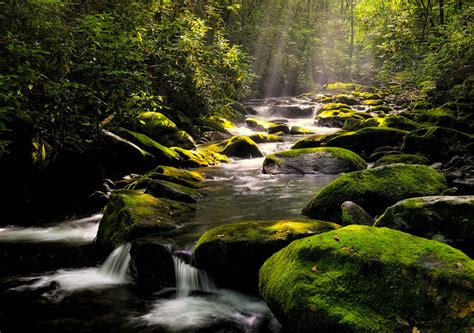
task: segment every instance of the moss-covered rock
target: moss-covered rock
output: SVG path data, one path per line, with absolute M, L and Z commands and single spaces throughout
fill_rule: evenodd
M 374 127 L 367 127 L 354 132 L 348 132 L 331 139 L 326 144 L 326 146 L 344 148 L 355 152 L 365 158 L 370 157 L 377 148 L 389 146 L 394 147 L 399 147 L 402 145 L 404 138 L 409 132 L 390 128 Z
M 256 143 L 264 143 L 281 142 L 285 140 L 279 136 L 270 134 L 258 133 L 257 133 L 247 136 Z
M 235 124 L 231 121 L 223 117 L 219 116 L 212 116 L 208 118 L 210 119 L 209 120 L 214 122 L 218 124 L 223 128 L 226 129 L 230 129 L 235 128 Z
M 269 134 L 281 135 L 285 135 L 290 133 L 290 130 L 288 126 L 284 124 L 275 123 L 275 124 L 269 126 L 267 130 Z M 280 134 L 281 132 L 282 134 Z
M 271 106 L 269 113 L 272 117 L 296 118 L 307 118 L 311 117 L 314 113 L 314 106 L 301 106 L 281 105 Z
M 180 166 L 192 168 L 197 167 L 203 167 L 208 166 L 217 165 L 221 163 L 226 163 L 230 161 L 226 156 L 211 150 L 204 148 L 199 148 L 195 150 L 188 150 L 177 147 L 174 147 L 170 149 L 179 154 L 180 160 L 181 158 Z
M 158 180 L 152 179 L 148 182 L 145 193 L 150 194 L 157 198 L 165 198 L 173 200 L 178 201 L 189 203 L 197 203 L 203 200 L 204 194 L 198 189 L 193 188 L 171 182 L 163 180 Z
M 266 121 L 256 118 L 249 117 L 246 119 L 246 123 L 249 128 L 255 130 L 255 131 L 259 131 L 266 132 L 270 126 L 275 125 L 275 123 L 270 122 Z
M 474 114 L 472 111 L 472 105 L 462 103 L 450 102 L 441 106 L 427 110 L 421 110 L 416 115 L 416 121 L 427 123 L 431 125 L 441 126 L 456 129 L 465 132 L 473 133 L 474 129 Z
M 326 134 L 320 135 L 322 134 L 313 135 L 300 139 L 292 146 L 292 149 L 313 148 L 316 148 L 324 146 L 326 142 L 333 138 L 345 133 L 347 132 L 343 131 L 338 131 L 338 132 L 331 134 Z
M 256 143 L 248 137 L 244 136 L 235 136 L 228 140 L 226 145 L 223 149 L 221 153 L 224 155 L 231 157 L 244 158 L 254 158 L 263 157 L 263 155 L 260 151 Z
M 180 159 L 179 154 L 171 149 L 164 146 L 160 144 L 144 134 L 139 133 L 127 130 L 125 130 L 128 138 L 136 144 L 149 152 L 154 156 L 156 163 L 166 165 L 177 165 L 180 163 Z
M 382 97 L 378 94 L 370 92 L 366 92 L 359 91 L 351 93 L 351 96 L 364 100 L 380 100 L 381 98 Z
M 389 115 L 389 116 L 383 119 L 380 125 L 381 126 L 403 130 L 409 131 L 413 131 L 418 129 L 423 126 L 422 125 L 401 115 Z
M 394 111 L 393 108 L 387 105 L 382 105 L 384 104 L 380 105 L 374 106 L 370 108 L 370 112 L 375 112 L 388 113 Z
M 341 206 L 342 213 L 342 217 L 341 221 L 343 226 L 355 224 L 360 225 L 364 225 L 373 226 L 373 220 L 371 216 L 361 207 L 355 203 L 351 201 L 345 201 Z
M 399 163 L 410 164 L 430 165 L 430 160 L 427 158 L 423 156 L 411 154 L 389 154 L 382 157 L 375 162 L 374 166 L 376 167 Z
M 409 133 L 406 137 L 403 143 L 402 150 L 403 152 L 415 154 L 419 153 L 428 156 L 433 160 L 445 162 L 455 155 L 460 154 L 474 153 L 474 136 L 448 128 L 440 127 L 428 127 Z
M 112 193 L 108 203 L 104 211 L 104 215 L 100 223 L 97 238 L 97 242 L 102 248 L 110 250 L 124 243 L 146 234 L 156 233 L 174 229 L 179 221 L 179 217 L 185 217 L 195 210 L 194 208 L 186 204 L 166 199 L 159 199 L 147 194 L 142 191 L 132 190 L 117 190 Z
M 331 103 L 340 103 L 348 105 L 356 105 L 360 104 L 359 100 L 355 99 L 354 97 L 343 94 L 338 94 L 336 95 L 322 98 L 319 103 L 326 103 L 324 104 Z
M 220 226 L 206 232 L 199 240 L 195 247 L 193 256 L 198 267 L 204 269 L 212 275 L 219 287 L 235 288 L 248 291 L 256 291 L 258 283 L 258 271 L 262 264 L 274 253 L 288 245 L 294 240 L 320 233 L 337 229 L 339 225 L 331 223 L 311 220 L 285 220 L 281 221 L 252 221 Z
M 329 127 L 337 127 L 342 128 L 345 122 L 349 119 L 364 120 L 372 117 L 370 115 L 362 112 L 358 112 L 353 110 L 347 109 L 341 109 L 339 110 L 334 110 L 324 111 L 318 114 L 315 118 L 315 123 L 320 126 Z
M 384 101 L 380 99 L 365 99 L 367 100 L 363 100 L 362 103 L 363 105 L 372 106 L 376 106 L 383 105 L 384 103 Z
M 329 103 L 324 105 L 318 110 L 318 114 L 319 114 L 325 111 L 338 110 L 342 110 L 340 109 L 347 110 L 351 110 L 350 106 L 348 104 L 342 103 Z
M 432 196 L 430 197 L 422 197 L 403 200 L 388 208 L 382 216 L 376 221 L 375 226 L 395 229 L 419 236 L 444 242 L 463 251 L 471 257 L 474 253 L 474 245 L 472 242 L 474 235 L 474 196 Z
M 474 297 L 474 262 L 461 252 L 445 244 L 413 236 L 392 229 L 353 225 L 333 231 L 295 241 L 266 261 L 260 271 L 259 289 L 262 296 L 283 327 L 293 332 L 467 332 L 472 325 L 472 301 Z
M 313 131 L 303 127 L 297 126 L 292 126 L 289 134 L 294 135 L 308 135 L 315 134 Z
M 138 120 L 138 129 L 143 133 L 155 141 L 159 141 L 160 137 L 164 134 L 174 133 L 178 131 L 176 124 L 164 115 L 158 112 L 144 112 L 139 115 Z
M 289 150 L 266 156 L 263 166 L 263 172 L 270 174 L 310 174 L 315 173 L 336 174 L 366 169 L 368 164 L 358 155 L 348 150 L 339 148 L 319 147 L 321 148 L 310 148 Z
M 386 208 L 401 200 L 414 197 L 435 195 L 439 195 L 448 188 L 444 177 L 435 170 L 427 166 L 417 165 L 394 164 L 386 166 L 350 173 L 337 178 L 315 195 L 303 211 L 304 214 L 313 218 L 340 223 L 341 217 L 340 205 L 346 201 L 356 202 L 372 216 L 382 215 Z
M 347 83 L 339 82 L 335 82 L 326 85 L 325 88 L 330 91 L 358 91 L 362 89 L 363 87 L 362 85 L 355 83 Z

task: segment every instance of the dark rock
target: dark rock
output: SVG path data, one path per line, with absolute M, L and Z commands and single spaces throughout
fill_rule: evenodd
M 374 222 L 372 218 L 364 209 L 355 203 L 351 201 L 346 201 L 341 205 L 342 213 L 342 225 L 347 226 L 345 225 L 350 225 L 354 224 L 372 226 Z

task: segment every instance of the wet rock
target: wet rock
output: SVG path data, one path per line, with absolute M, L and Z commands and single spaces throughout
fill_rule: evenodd
M 303 127 L 297 126 L 292 126 L 289 134 L 294 135 L 308 135 L 315 134 L 314 132 L 310 130 Z
M 250 117 L 246 119 L 246 123 L 249 128 L 253 130 L 258 131 L 266 132 L 269 127 L 273 125 L 275 125 L 275 123 L 273 123 L 259 119 Z
M 331 127 L 335 127 L 342 128 L 347 120 L 351 119 L 354 120 L 358 120 L 362 121 L 366 119 L 371 118 L 371 115 L 361 112 L 354 111 L 349 109 L 340 109 L 338 110 L 334 110 L 324 111 L 318 114 L 315 118 L 315 122 L 318 126 Z
M 276 134 L 280 132 L 284 133 L 285 134 L 289 134 L 290 132 L 290 130 L 288 126 L 283 124 L 275 124 L 270 126 L 269 126 L 267 130 L 269 134 Z
M 158 164 L 169 165 L 179 165 L 180 161 L 179 155 L 171 149 L 164 146 L 160 144 L 144 134 L 126 130 L 127 137 L 136 144 L 146 150 L 154 156 L 155 160 Z
M 188 203 L 197 203 L 202 201 L 204 197 L 203 193 L 197 189 L 192 188 L 167 181 L 161 180 L 157 180 L 151 179 L 148 183 L 145 193 L 150 194 L 157 198 L 165 198 L 177 201 Z
M 374 221 L 373 220 L 364 209 L 355 203 L 351 201 L 346 201 L 341 205 L 342 213 L 342 225 L 347 226 L 345 225 L 350 225 L 354 224 L 372 226 Z
M 204 175 L 200 172 L 196 171 L 180 169 L 168 166 L 159 166 L 151 173 L 150 178 L 159 180 L 163 180 L 171 182 L 185 186 L 193 188 L 198 188 L 202 187 L 201 182 L 203 182 L 205 179 Z
M 333 138 L 343 134 L 346 132 L 344 131 L 339 131 L 333 134 L 321 135 L 320 134 L 308 136 L 297 141 L 292 147 L 292 149 L 311 148 L 316 148 L 324 146 L 326 142 Z
M 456 187 L 458 191 L 457 190 L 457 194 L 464 195 L 474 195 L 474 178 L 468 178 L 466 179 L 456 179 L 452 181 L 452 185 Z
M 308 118 L 312 116 L 313 116 L 314 110 L 314 106 L 286 106 L 278 105 L 270 108 L 269 112 L 271 116 L 283 117 L 288 118 Z
M 219 287 L 235 288 L 246 291 L 255 292 L 258 284 L 258 272 L 261 265 L 274 253 L 285 247 L 294 240 L 329 231 L 339 228 L 337 224 L 311 220 L 285 220 L 281 221 L 250 221 L 220 226 L 206 232 L 199 240 L 195 247 L 193 256 L 198 267 L 204 269 L 211 274 Z
M 130 270 L 131 276 L 134 280 L 136 285 L 141 289 L 150 292 L 159 291 L 166 288 L 171 288 L 175 287 L 175 272 L 173 259 L 170 248 L 173 241 L 157 238 L 141 238 L 132 242 L 130 253 L 131 258 L 130 265 Z
M 353 151 L 366 158 L 373 154 L 376 149 L 385 146 L 398 147 L 402 145 L 404 138 L 409 132 L 390 128 L 372 127 L 364 128 L 355 132 L 349 132 L 333 138 L 326 143 L 326 146 L 344 148 Z
M 384 101 L 380 99 L 365 99 L 367 100 L 363 100 L 362 103 L 363 105 L 372 106 L 378 106 L 384 104 Z
M 474 273 L 474 262 L 463 253 L 445 244 L 413 236 L 392 229 L 353 225 L 333 231 L 295 241 L 268 259 L 260 270 L 260 293 L 285 330 L 296 332 L 368 332 L 379 331 L 394 332 L 415 331 L 466 332 L 471 325 L 471 301 L 474 296 L 472 284 Z
M 248 137 L 244 136 L 235 136 L 229 140 L 227 144 L 222 151 L 222 154 L 230 157 L 245 158 L 254 158 L 263 157 L 263 156 L 255 142 Z
M 321 99 L 320 102 L 323 103 L 340 103 L 348 105 L 355 105 L 360 104 L 360 101 L 350 96 L 341 94 L 340 94 L 330 97 L 326 97 Z
M 410 154 L 389 154 L 382 157 L 376 161 L 374 165 L 375 167 L 399 163 L 410 164 L 414 164 L 429 165 L 431 161 L 427 158 L 423 156 Z
M 140 114 L 138 118 L 139 122 L 139 127 L 140 131 L 152 139 L 159 140 L 159 136 L 165 133 L 171 133 L 179 131 L 176 124 L 164 115 L 158 112 L 145 112 Z
M 366 169 L 368 164 L 358 155 L 350 151 L 344 149 L 338 148 L 320 147 L 322 148 L 310 148 L 289 150 L 267 156 L 263 165 L 263 172 L 270 174 L 311 174 L 315 173 L 336 174 Z
M 254 134 L 247 136 L 256 143 L 264 143 L 281 142 L 285 140 L 279 136 L 270 134 L 269 134 L 258 133 Z
M 96 241 L 99 246 L 107 250 L 115 248 L 122 244 L 133 240 L 144 235 L 149 234 L 157 233 L 174 229 L 180 222 L 195 210 L 191 205 L 166 199 L 159 199 L 138 190 L 117 190 L 112 193 L 106 206 L 104 211 L 104 215 L 100 223 Z
M 348 201 L 357 202 L 371 216 L 381 215 L 386 208 L 401 200 L 414 197 L 435 195 L 439 195 L 448 189 L 446 181 L 442 175 L 428 166 L 399 164 L 391 164 L 391 165 L 345 174 L 333 181 L 314 196 L 308 205 L 303 209 L 303 213 L 309 217 L 339 223 L 342 218 L 340 207 L 343 202 Z
M 195 150 L 188 150 L 177 147 L 170 148 L 179 155 L 180 161 L 179 165 L 183 167 L 187 167 L 191 168 L 198 167 L 204 167 L 208 166 L 217 165 L 221 163 L 226 163 L 230 161 L 226 156 L 214 151 L 203 148 L 199 148 Z
M 469 196 L 435 196 L 412 198 L 401 201 L 388 208 L 382 216 L 376 221 L 375 225 L 379 227 L 387 227 L 430 239 L 437 240 L 448 244 L 461 250 L 470 256 L 474 255 L 474 248 L 472 241 L 474 234 L 474 195 Z

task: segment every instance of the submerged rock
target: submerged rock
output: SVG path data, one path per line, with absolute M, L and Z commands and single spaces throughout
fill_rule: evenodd
M 348 201 L 356 202 L 372 216 L 382 215 L 386 208 L 401 200 L 414 197 L 436 195 L 440 195 L 448 188 L 444 177 L 437 171 L 427 166 L 417 165 L 393 164 L 391 165 L 345 174 L 333 181 L 314 196 L 310 202 L 303 210 L 304 214 L 313 218 L 331 221 L 338 223 L 342 220 L 340 207 L 343 202 Z
M 296 332 L 420 332 L 467 332 L 472 324 L 472 308 L 474 273 L 474 262 L 463 253 L 445 244 L 413 236 L 392 229 L 353 225 L 341 229 L 295 241 L 266 261 L 260 271 L 259 289 L 262 296 L 285 330 Z
M 171 288 L 175 287 L 175 271 L 173 259 L 170 248 L 171 241 L 158 238 L 141 238 L 132 242 L 130 253 L 131 258 L 130 265 L 130 273 L 136 284 L 141 289 L 150 292 L 159 291 L 166 288 Z
M 212 275 L 218 286 L 255 292 L 258 284 L 258 272 L 262 264 L 274 253 L 288 245 L 294 240 L 329 231 L 339 228 L 337 224 L 312 220 L 284 220 L 282 221 L 252 221 L 220 226 L 206 232 L 199 240 L 195 247 L 193 256 L 198 267 L 204 269 Z
M 430 196 L 428 197 L 420 197 L 403 200 L 388 208 L 382 216 L 377 220 L 375 225 L 379 227 L 388 227 L 419 236 L 444 242 L 463 251 L 471 257 L 474 253 L 474 246 L 472 242 L 474 235 L 474 196 Z
M 336 174 L 366 169 L 368 164 L 358 155 L 348 150 L 340 148 L 321 147 L 319 148 L 293 149 L 270 155 L 266 157 L 263 166 L 263 172 L 270 174 L 310 174 L 315 173 Z
M 374 222 L 371 216 L 361 207 L 355 203 L 351 201 L 346 201 L 341 205 L 342 213 L 342 225 L 352 225 L 352 224 L 372 226 Z
M 411 154 L 387 154 L 376 161 L 374 165 L 376 167 L 399 163 L 410 164 L 430 165 L 430 160 L 427 158 L 423 156 Z
M 146 234 L 151 234 L 174 229 L 181 220 L 179 218 L 188 216 L 196 209 L 188 204 L 166 199 L 159 199 L 138 190 L 117 190 L 111 194 L 100 223 L 97 235 L 97 243 L 103 248 L 109 250 Z

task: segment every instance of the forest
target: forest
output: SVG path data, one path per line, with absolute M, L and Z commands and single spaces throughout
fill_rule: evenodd
M 0 232 L 0 332 L 412 332 L 471 332 L 474 328 L 474 146 L 474 3 L 463 0 L 0 0 L 0 170 L 2 177 Z

